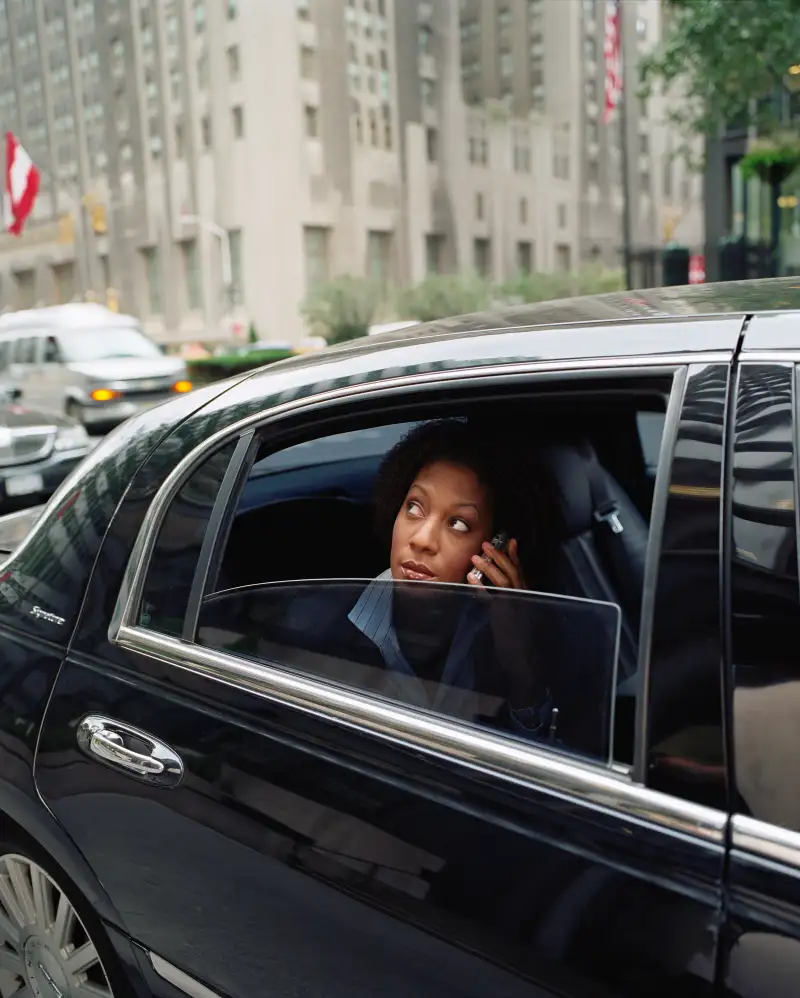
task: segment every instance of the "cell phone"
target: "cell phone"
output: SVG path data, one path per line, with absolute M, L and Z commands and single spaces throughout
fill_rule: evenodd
M 506 549 L 510 540 L 510 534 L 506 531 L 500 531 L 492 538 L 491 543 L 494 548 L 500 552 L 504 552 Z M 477 581 L 482 582 L 484 577 L 484 572 L 478 569 L 472 571 L 472 575 Z

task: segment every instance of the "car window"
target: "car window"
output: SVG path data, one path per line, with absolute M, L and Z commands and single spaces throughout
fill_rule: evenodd
M 33 337 L 24 337 L 16 340 L 14 359 L 16 363 L 27 364 L 31 364 L 35 362 L 36 358 L 37 338 Z
M 731 510 L 731 569 L 733 692 L 736 782 L 739 812 L 800 833 L 800 799 L 797 794 L 797 760 L 800 749 L 800 675 L 797 664 L 797 649 L 800 638 L 800 592 L 798 586 L 798 498 L 796 486 L 797 380 L 789 364 L 742 364 L 738 391 L 733 454 Z
M 63 330 L 58 333 L 58 341 L 61 352 L 66 362 L 73 363 L 122 358 L 155 358 L 163 356 L 157 346 L 142 333 L 138 328 L 120 326 L 111 328 L 88 328 Z
M 649 510 L 639 510 L 618 483 L 636 464 L 637 407 L 622 415 L 616 405 L 592 415 L 575 432 L 571 400 L 567 416 L 512 412 L 516 426 L 486 405 L 492 457 L 519 481 L 515 493 L 541 497 L 547 491 L 559 508 L 536 505 L 526 523 L 518 521 L 513 530 L 522 574 L 506 593 L 495 585 L 487 603 L 476 602 L 464 568 L 458 581 L 440 577 L 434 584 L 456 586 L 463 591 L 430 607 L 451 603 L 452 613 L 443 615 L 442 644 L 436 645 L 436 627 L 422 628 L 407 647 L 405 589 L 391 564 L 391 524 L 386 528 L 386 509 L 397 519 L 404 497 L 381 503 L 375 481 L 385 458 L 409 432 L 425 429 L 420 421 L 365 426 L 276 449 L 268 433 L 226 516 L 200 594 L 194 576 L 214 494 L 220 489 L 229 454 L 221 463 L 199 470 L 205 499 L 202 511 L 187 511 L 185 497 L 168 514 L 148 574 L 138 625 L 271 665 L 284 667 L 464 718 L 470 702 L 474 722 L 536 739 L 607 762 L 632 761 L 638 677 L 638 633 Z M 530 672 L 528 693 L 510 690 L 495 642 L 504 605 L 507 620 L 517 622 Z M 350 614 L 383 592 L 376 611 L 386 625 L 385 607 L 401 606 L 400 623 L 375 640 L 355 625 Z M 601 441 L 630 439 L 632 448 L 619 456 L 618 480 L 605 471 L 585 434 L 590 431 Z M 558 435 L 559 445 L 534 444 L 532 429 Z M 452 619 L 475 617 L 476 633 L 465 635 Z M 586 550 L 601 563 L 607 575 L 586 569 Z M 461 649 L 460 665 L 446 665 L 454 641 Z M 448 414 L 447 424 L 467 424 L 474 418 Z M 535 537 L 545 556 L 532 558 L 529 541 Z M 415 698 L 419 679 L 429 700 Z M 649 492 L 642 467 L 639 494 Z M 415 581 L 433 596 L 432 582 Z M 429 626 L 421 610 L 416 624 Z M 503 439 L 517 451 L 500 448 Z
M 381 577 L 373 580 L 332 580 L 269 584 L 208 595 L 201 606 L 197 639 L 200 644 L 320 678 L 529 740 L 538 741 L 609 761 L 620 611 L 616 605 L 531 592 L 489 591 L 466 585 L 398 582 Z
M 232 441 L 210 457 L 189 477 L 172 502 L 160 530 L 152 554 L 143 594 L 140 623 L 164 633 L 179 636 L 182 631 L 190 591 L 202 544 L 220 485 L 235 448 L 237 441 Z
M 47 336 L 44 342 L 44 350 L 43 359 L 45 363 L 61 363 L 61 352 L 59 346 L 55 337 L 51 336 Z
M 637 413 L 637 427 L 644 461 L 647 467 L 653 471 L 657 468 L 665 422 L 665 412 L 641 411 Z

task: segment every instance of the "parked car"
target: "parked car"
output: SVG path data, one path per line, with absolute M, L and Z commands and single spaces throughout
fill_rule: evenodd
M 0 316 L 0 371 L 21 387 L 28 404 L 35 407 L 58 410 L 96 433 L 106 432 L 127 418 L 192 388 L 184 361 L 178 357 L 168 357 L 142 332 L 136 319 L 116 313 L 96 303 L 71 303 L 59 306 L 19 311 Z
M 795 996 L 800 965 L 800 711 L 797 516 L 800 291 L 790 280 L 603 296 L 464 317 L 357 341 L 194 391 L 126 422 L 101 442 L 24 529 L 0 523 L 0 542 L 12 550 L 0 569 L 0 994 L 211 996 L 508 996 Z M 532 526 L 558 540 L 552 590 L 495 592 L 463 620 L 506 608 L 538 628 L 533 660 L 548 671 L 560 716 L 557 731 L 505 727 L 489 694 L 465 710 L 443 682 L 425 686 L 325 643 L 338 625 L 332 609 L 361 601 L 387 563 L 388 551 L 371 533 L 370 493 L 382 458 L 409 429 L 433 418 L 457 419 L 515 437 L 520 470 L 534 454 L 561 497 L 559 518 Z M 452 600 L 481 597 L 471 586 L 452 586 Z
M 7 382 L 0 382 L 0 512 L 8 512 L 17 508 L 34 505 L 49 497 L 72 469 L 86 456 L 92 445 L 85 428 L 60 414 L 33 409 L 24 404 L 19 387 Z

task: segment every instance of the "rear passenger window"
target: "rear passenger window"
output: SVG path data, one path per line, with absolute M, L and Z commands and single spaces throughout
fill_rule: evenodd
M 212 457 L 188 482 L 169 510 L 149 567 L 139 625 L 273 668 L 292 671 L 528 741 L 569 751 L 602 762 L 631 762 L 638 679 L 638 634 L 653 477 L 642 458 L 638 418 L 642 400 L 626 393 L 589 412 L 591 397 L 541 411 L 524 403 L 489 403 L 469 414 L 356 427 L 275 450 L 273 432 L 265 435 L 226 510 L 214 508 L 215 541 L 203 544 L 231 451 Z M 650 396 L 662 401 L 670 385 L 659 379 Z M 664 420 L 650 429 L 660 443 Z
M 236 441 L 232 441 L 205 461 L 188 479 L 172 502 L 160 530 L 151 558 L 142 600 L 140 623 L 149 628 L 174 636 L 181 635 L 190 592 L 202 545 L 220 485 L 236 446 Z

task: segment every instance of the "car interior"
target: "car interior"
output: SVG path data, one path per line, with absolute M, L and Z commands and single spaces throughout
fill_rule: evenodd
M 667 380 L 623 392 L 616 390 L 539 393 L 535 397 L 478 399 L 443 412 L 440 407 L 413 411 L 420 419 L 450 417 L 479 421 L 489 432 L 502 433 L 504 427 L 517 427 L 520 446 L 537 447 L 560 500 L 559 547 L 552 592 L 617 604 L 622 612 L 617 681 L 616 728 L 617 755 L 623 762 L 632 753 L 638 640 L 649 522 L 669 384 Z M 277 450 L 274 440 L 262 445 L 238 500 L 226 544 L 206 601 L 227 591 L 289 580 L 372 579 L 386 569 L 388 553 L 375 535 L 371 499 L 373 483 L 384 454 L 418 421 L 409 421 L 407 409 L 373 416 L 368 426 L 355 421 L 340 432 L 308 438 Z M 570 658 L 581 659 L 580 641 L 576 646 Z

